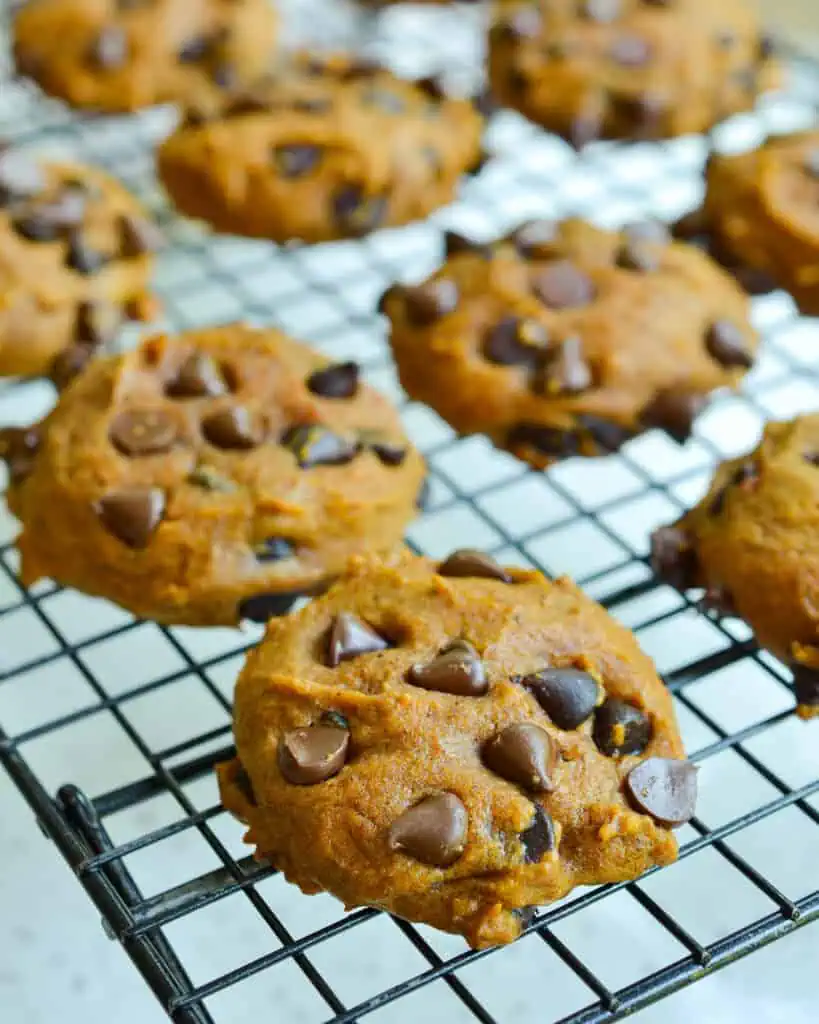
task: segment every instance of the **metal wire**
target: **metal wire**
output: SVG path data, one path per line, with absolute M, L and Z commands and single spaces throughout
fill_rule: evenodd
M 819 918 L 817 876 L 786 881 L 747 839 L 780 815 L 793 813 L 808 827 L 819 825 L 819 775 L 798 758 L 799 738 L 811 726 L 794 726 L 789 672 L 756 646 L 740 622 L 706 618 L 693 598 L 677 596 L 652 577 L 645 558 L 650 527 L 671 518 L 701 491 L 713 462 L 753 435 L 770 415 L 819 407 L 819 359 L 792 341 L 803 326 L 791 302 L 781 295 L 757 302 L 754 315 L 765 330 L 765 355 L 743 396 L 719 400 L 684 451 L 653 434 L 636 440 L 604 462 L 568 463 L 540 475 L 477 439 L 458 439 L 431 412 L 406 403 L 394 380 L 375 298 L 395 278 L 421 276 L 439 257 L 441 224 L 461 226 L 489 239 L 528 213 L 587 213 L 612 224 L 644 213 L 670 216 L 695 199 L 705 140 L 628 147 L 596 145 L 580 158 L 511 114 L 497 117 L 489 137 L 496 158 L 455 207 L 423 225 L 348 244 L 292 250 L 209 237 L 173 218 L 151 175 L 150 147 L 168 126 L 168 112 L 127 119 L 78 119 L 19 83 L 4 81 L 0 97 L 0 135 L 37 149 L 66 151 L 109 168 L 150 204 L 172 241 L 157 278 L 171 329 L 236 317 L 276 323 L 329 352 L 359 358 L 372 380 L 400 402 L 409 430 L 430 462 L 432 486 L 430 506 L 408 536 L 415 549 L 436 555 L 467 542 L 554 573 L 566 570 L 635 631 L 659 665 L 678 705 L 692 758 L 718 778 L 726 765 L 752 779 L 754 795 L 738 808 L 709 804 L 683 833 L 679 869 L 653 870 L 640 880 L 576 893 L 539 913 L 511 955 L 536 954 L 581 994 L 564 1023 L 615 1021 Z M 363 998 L 346 998 L 322 961 L 336 939 L 349 943 L 386 916 L 365 908 L 313 927 L 291 927 L 274 871 L 235 851 L 222 807 L 195 799 L 192 792 L 231 751 L 229 681 L 236 659 L 258 634 L 232 635 L 214 641 L 107 613 L 95 628 L 99 608 L 49 583 L 26 592 L 17 579 L 11 529 L 0 519 L 0 726 L 0 760 L 48 834 L 172 1020 L 221 1024 L 218 998 L 291 965 L 303 984 L 317 995 L 319 1019 L 345 1024 L 399 1005 L 434 985 L 465 1017 L 490 1024 L 519 1018 L 487 997 L 470 967 L 499 954 L 443 944 L 429 931 L 395 919 L 394 927 L 422 965 Z M 173 938 L 176 927 L 201 920 L 238 899 L 270 934 L 262 951 L 237 965 L 193 978 Z M 670 952 L 663 965 L 616 983 L 596 964 L 582 920 L 598 921 L 620 899 L 668 940 Z M 141 764 L 113 785 L 95 777 L 92 794 L 36 768 L 42 752 L 78 728 L 98 730 L 112 721 Z M 736 926 L 708 926 L 686 914 L 664 879 L 706 855 L 747 893 L 748 912 Z M 753 141 L 771 129 L 810 123 L 819 91 L 819 69 L 797 60 L 790 91 L 716 133 L 717 145 Z M 139 709 L 172 693 L 181 685 L 192 686 L 212 710 L 187 736 L 157 742 Z M 139 858 L 197 836 L 209 856 L 209 869 L 191 872 L 179 861 L 177 881 L 145 896 L 134 875 Z M 13 724 L 14 701 L 3 695 L 53 671 L 76 680 L 77 698 Z M 0 419 L 29 419 L 51 399 L 43 384 L 10 382 L 0 386 Z M 129 643 L 152 644 L 164 657 L 123 685 L 104 653 Z M 117 842 L 108 824 L 151 807 L 159 797 L 171 801 L 174 819 L 135 829 Z M 720 686 L 736 669 L 753 681 L 753 699 L 739 714 Z M 377 31 L 370 42 L 390 54 L 390 40 Z M 426 61 L 434 48 L 419 36 L 417 50 Z M 399 19 L 403 57 L 412 49 Z M 290 1021 L 271 1006 L 269 1020 Z

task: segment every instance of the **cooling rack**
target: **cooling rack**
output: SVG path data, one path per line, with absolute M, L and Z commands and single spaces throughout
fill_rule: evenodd
M 794 57 L 788 88 L 704 139 L 691 137 L 663 144 L 593 145 L 581 156 L 507 111 L 494 116 L 488 135 L 491 162 L 464 186 L 459 201 L 427 222 L 355 242 L 296 249 L 210 236 L 172 216 L 153 181 L 151 147 L 173 121 L 168 110 L 133 118 L 75 118 L 19 81 L 0 79 L 0 135 L 41 152 L 64 152 L 101 164 L 123 179 L 155 212 L 171 240 L 156 277 L 169 329 L 240 318 L 278 325 L 338 358 L 357 358 L 370 380 L 400 404 L 407 428 L 429 461 L 431 486 L 425 514 L 408 531 L 412 547 L 438 558 L 456 546 L 482 547 L 504 560 L 570 574 L 635 632 L 673 691 L 687 750 L 702 769 L 698 816 L 680 832 L 680 862 L 632 883 L 582 890 L 538 914 L 522 940 L 503 951 L 471 952 L 458 939 L 366 909 L 346 914 L 331 897 L 305 897 L 248 855 L 239 825 L 219 807 L 212 766 L 231 754 L 230 696 L 243 651 L 258 640 L 259 631 L 169 629 L 132 619 L 117 609 L 45 582 L 26 592 L 17 581 L 13 520 L 0 511 L 0 760 L 39 822 L 170 1017 L 177 1022 L 227 1024 L 257 1015 L 276 1024 L 415 1021 L 588 1024 L 619 1019 L 819 918 L 819 762 L 816 727 L 795 720 L 789 671 L 756 646 L 743 623 L 713 619 L 653 577 L 646 561 L 648 535 L 703 493 L 713 462 L 752 446 L 765 419 L 819 408 L 819 334 L 782 292 L 754 301 L 754 319 L 765 339 L 762 357 L 741 395 L 718 398 L 683 449 L 657 432 L 636 439 L 605 460 L 570 461 L 539 474 L 478 438 L 458 439 L 429 409 L 406 402 L 396 382 L 376 301 L 391 281 L 418 279 L 438 263 L 443 226 L 488 240 L 529 216 L 585 215 L 612 226 L 650 215 L 669 220 L 697 202 L 708 144 L 731 150 L 752 145 L 771 131 L 794 130 L 815 122 L 819 68 Z M 444 62 L 454 81 L 472 74 L 480 57 L 480 12 L 396 10 L 359 24 L 340 6 L 302 1 L 302 15 L 329 32 L 365 31 L 368 46 L 409 71 L 426 72 Z M 45 382 L 0 383 L 0 423 L 30 422 L 49 408 L 54 396 Z

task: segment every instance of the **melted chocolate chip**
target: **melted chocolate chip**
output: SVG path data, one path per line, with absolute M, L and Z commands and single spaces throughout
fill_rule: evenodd
M 441 793 L 426 798 L 403 813 L 392 825 L 389 831 L 388 842 L 390 850 L 406 854 L 423 863 L 439 867 L 449 867 L 463 854 L 466 843 L 468 824 L 467 810 L 461 800 L 452 793 Z
M 649 718 L 643 711 L 624 701 L 610 697 L 596 710 L 593 729 L 593 738 L 600 751 L 610 757 L 619 757 L 631 754 L 641 754 L 649 744 L 651 737 L 651 723 Z
M 453 312 L 457 307 L 459 295 L 457 286 L 454 281 L 446 278 L 437 278 L 413 287 L 408 287 L 403 290 L 404 306 L 407 318 L 413 326 L 427 326 L 444 316 Z
M 415 80 L 413 84 L 430 99 L 436 102 L 440 101 L 446 97 L 446 91 L 440 79 L 436 76 L 429 76 Z
M 149 542 L 162 519 L 165 508 L 165 494 L 157 488 L 140 487 L 108 493 L 95 504 L 95 509 L 100 521 L 107 531 L 125 545 L 135 550 L 145 548 Z
M 415 664 L 410 668 L 407 678 L 410 683 L 423 689 L 463 696 L 479 697 L 487 693 L 489 685 L 480 657 L 471 645 L 461 640 L 456 640 L 445 647 L 439 654 L 426 664 Z
M 485 744 L 482 751 L 482 759 L 486 767 L 501 777 L 518 785 L 531 792 L 546 792 L 554 788 L 552 777 L 556 756 L 556 751 L 547 732 L 533 723 L 516 723 L 505 728 Z
M 819 706 L 819 670 L 806 665 L 798 664 L 792 666 L 795 693 L 797 704 L 803 707 L 812 708 Z
M 695 585 L 697 569 L 697 560 L 688 534 L 681 528 L 673 525 L 661 527 L 654 532 L 651 538 L 651 563 L 655 573 L 665 582 L 679 590 L 684 590 Z
M 510 448 L 527 447 L 543 455 L 559 458 L 569 457 L 578 453 L 580 445 L 576 432 L 533 423 L 522 423 L 513 427 L 508 434 L 507 443 Z
M 320 725 L 289 731 L 281 738 L 278 749 L 278 767 L 285 780 L 295 785 L 314 785 L 325 781 L 339 773 L 344 766 L 349 748 L 349 734 L 346 730 L 328 725 Z
M 348 185 L 341 188 L 332 199 L 332 209 L 334 221 L 341 230 L 353 236 L 364 235 L 376 229 L 383 221 L 387 211 L 388 199 L 384 196 L 366 196 L 360 185 Z
M 540 862 L 546 854 L 555 849 L 556 843 L 556 836 L 552 817 L 539 804 L 534 803 L 534 817 L 532 823 L 520 836 L 524 852 L 524 862 L 531 864 Z
M 499 580 L 505 583 L 512 583 L 512 578 L 493 558 L 475 549 L 459 549 L 454 552 L 443 562 L 438 567 L 438 574 L 444 577 L 467 578 L 485 578 Z
M 261 563 L 277 562 L 293 558 L 295 553 L 293 546 L 286 539 L 279 537 L 269 537 L 261 542 L 254 545 L 253 550 L 256 560 Z
M 277 170 L 285 178 L 297 178 L 314 171 L 318 166 L 323 156 L 323 147 L 311 144 L 293 144 L 275 146 L 272 152 L 272 157 Z
M 178 437 L 177 422 L 161 409 L 144 409 L 134 408 L 124 410 L 115 416 L 109 427 L 109 437 L 113 445 L 123 454 L 130 457 L 146 456 L 166 453 L 173 447 Z
M 484 336 L 482 352 L 486 359 L 498 365 L 509 366 L 526 366 L 533 370 L 549 341 L 548 331 L 536 321 L 507 315 L 487 331 Z
M 393 467 L 401 465 L 405 461 L 408 451 L 406 444 L 393 441 L 381 435 L 376 431 L 362 431 L 359 436 L 360 444 L 365 448 L 373 452 L 384 465 Z
M 281 444 L 293 452 L 301 468 L 312 468 L 318 466 L 340 465 L 349 463 L 359 451 L 359 444 L 350 438 L 335 434 L 327 428 L 319 425 L 303 425 L 289 428 L 282 437 Z
M 261 441 L 261 433 L 257 424 L 249 411 L 244 406 L 232 406 L 213 413 L 202 421 L 202 431 L 208 442 L 218 448 L 229 450 L 249 450 L 257 446 Z
M 115 25 L 107 25 L 100 30 L 89 51 L 89 58 L 91 63 L 103 70 L 114 70 L 123 66 L 128 56 L 128 38 L 123 28 Z
M 265 625 L 272 618 L 286 614 L 302 594 L 295 592 L 281 592 L 279 593 L 264 593 L 251 596 L 240 603 L 238 610 L 239 618 Z
M 590 277 L 568 260 L 562 260 L 553 263 L 542 269 L 532 278 L 532 291 L 544 304 L 553 309 L 560 310 L 585 306 L 592 302 L 596 295 L 596 288 Z
M 452 231 L 444 231 L 444 240 L 445 256 L 448 258 L 465 253 L 477 255 L 487 258 L 491 256 L 492 250 L 491 246 L 484 243 L 476 242 Z
M 575 730 L 592 715 L 600 700 L 601 690 L 595 679 L 587 672 L 572 668 L 547 668 L 522 678 L 518 681 L 531 691 L 540 706 L 558 728 L 566 730 Z
M 579 414 L 577 418 L 578 424 L 584 433 L 586 433 L 603 452 L 610 453 L 618 451 L 620 447 L 634 436 L 633 431 L 617 423 L 588 414 Z
M 711 325 L 706 334 L 706 349 L 715 361 L 725 368 L 740 367 L 747 369 L 753 365 L 753 356 L 749 350 L 747 340 L 744 332 L 732 322 L 727 320 L 718 320 Z
M 370 626 L 351 613 L 343 612 L 337 615 L 329 631 L 327 643 L 327 664 L 333 669 L 343 662 L 362 655 L 382 651 L 390 647 L 388 641 L 375 632 Z
M 66 265 L 71 269 L 85 276 L 89 276 L 99 271 L 110 259 L 107 255 L 96 250 L 86 241 L 84 234 L 81 229 L 73 229 L 69 236 L 66 257 Z
M 568 337 L 559 347 L 552 350 L 541 363 L 537 375 L 532 379 L 535 392 L 546 396 L 579 394 L 589 389 L 593 383 L 593 376 L 591 368 L 583 357 L 582 344 L 577 336 Z
M 10 482 L 15 485 L 20 484 L 30 473 L 34 466 L 35 457 L 41 444 L 41 436 L 36 427 L 21 428 L 15 427 L 0 428 L 0 457 L 7 465 Z
M 557 225 L 553 220 L 539 219 L 530 222 L 521 226 L 511 235 L 511 239 L 519 254 L 527 259 L 549 259 L 555 255 L 555 248 L 559 240 L 559 230 Z
M 646 760 L 634 767 L 626 778 L 626 790 L 639 810 L 647 814 L 664 826 L 677 827 L 689 821 L 694 816 L 697 797 L 697 768 L 687 761 L 654 757 Z
M 54 358 L 49 368 L 48 376 L 58 390 L 62 391 L 86 367 L 93 357 L 93 349 L 87 345 L 74 344 L 67 347 Z
M 143 218 L 124 214 L 120 219 L 119 225 L 120 231 L 120 255 L 126 259 L 131 259 L 156 252 L 162 249 L 164 245 L 164 237 L 159 229 L 154 223 Z
M 311 392 L 321 397 L 331 399 L 348 399 L 355 396 L 359 386 L 360 370 L 357 364 L 351 360 L 330 365 L 315 371 L 308 377 L 307 386 Z
M 691 436 L 694 420 L 706 405 L 707 399 L 704 395 L 680 389 L 660 391 L 643 411 L 642 416 L 643 422 L 648 426 L 662 429 L 679 444 L 684 444 Z
M 167 384 L 165 391 L 168 396 L 174 398 L 186 398 L 215 397 L 226 393 L 228 389 L 224 377 L 218 364 L 213 358 L 202 352 L 194 351 L 182 363 L 174 379 Z

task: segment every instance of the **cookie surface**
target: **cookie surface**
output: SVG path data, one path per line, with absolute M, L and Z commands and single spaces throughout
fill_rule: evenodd
M 516 939 L 532 906 L 559 898 L 575 885 L 634 878 L 653 865 L 673 861 L 678 847 L 668 825 L 691 817 L 696 786 L 695 770 L 684 761 L 670 697 L 631 635 L 566 579 L 550 583 L 537 572 L 502 568 L 478 552 L 459 552 L 440 565 L 408 555 L 388 561 L 356 559 L 332 590 L 295 614 L 271 623 L 262 644 L 250 655 L 237 685 L 234 726 L 239 760 L 219 766 L 223 803 L 250 826 L 246 840 L 306 893 L 328 890 L 350 907 L 367 904 L 465 936 L 474 947 Z M 657 802 L 669 777 L 679 777 L 677 806 Z
M 140 616 L 166 623 L 232 624 L 243 618 L 261 621 L 292 602 L 292 595 L 318 588 L 343 567 L 350 554 L 363 548 L 381 552 L 400 542 L 405 523 L 412 517 L 424 474 L 423 460 L 404 438 L 397 416 L 387 400 L 361 382 L 355 364 L 334 364 L 277 332 L 234 325 L 171 337 L 157 336 L 124 356 L 96 361 L 66 389 L 55 411 L 36 429 L 2 434 L 11 481 L 8 503 L 23 525 L 18 542 L 26 585 L 43 576 L 113 601 Z
M 41 163 L 18 151 L 0 149 L 0 375 L 44 375 L 53 371 L 59 384 L 90 357 L 93 350 L 113 340 L 124 316 L 150 317 L 153 305 L 147 290 L 155 252 L 162 238 L 137 201 L 118 182 L 94 168 L 68 163 Z
M 379 228 L 399 225 L 424 216 L 453 199 L 459 179 L 479 161 L 482 119 L 468 101 L 443 98 L 435 82 L 412 84 L 359 59 L 331 56 L 323 59 L 301 57 L 247 95 L 238 95 L 220 111 L 199 109 L 159 150 L 159 175 L 180 211 L 210 223 L 217 230 L 280 241 L 299 240 L 312 242 L 360 236 Z
M 683 442 L 709 391 L 736 383 L 752 362 L 757 338 L 748 321 L 748 300 L 738 285 L 696 248 L 671 242 L 660 224 L 635 225 L 622 232 L 605 232 L 577 219 L 559 223 L 533 222 L 494 245 L 481 245 L 449 234 L 445 265 L 425 283 L 414 287 L 394 286 L 382 298 L 382 308 L 391 321 L 391 341 L 403 386 L 412 398 L 429 404 L 460 433 L 486 432 L 494 442 L 539 467 L 566 456 L 605 454 L 641 430 L 658 425 Z
M 717 470 L 709 492 L 698 505 L 671 526 L 658 529 L 651 544 L 656 572 L 673 587 L 706 587 L 705 603 L 716 611 L 744 618 L 754 631 L 761 645 L 769 648 L 794 670 L 796 696 L 800 714 L 807 718 L 819 714 L 819 452 L 819 415 L 808 415 L 789 422 L 768 423 L 760 446 L 748 456 L 722 464 Z
M 272 53 L 275 36 L 275 16 L 269 0 L 196 0 L 31 0 L 16 16 L 14 27 L 14 50 L 18 71 L 34 79 L 44 91 L 78 107 L 115 111 L 128 111 L 164 102 L 187 102 L 194 96 L 213 95 L 251 80 L 264 71 Z
M 770 47 L 747 0 L 549 0 L 510 0 L 498 4 L 490 34 L 489 63 L 492 92 L 500 101 L 579 146 L 599 138 L 661 138 L 706 130 L 730 114 L 751 108 L 758 94 L 777 80 Z

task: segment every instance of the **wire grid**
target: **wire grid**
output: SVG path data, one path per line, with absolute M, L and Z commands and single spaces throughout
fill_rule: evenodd
M 19 83 L 1 82 L 0 134 L 44 152 L 68 152 L 115 172 L 151 206 L 172 239 L 156 279 L 171 329 L 240 318 L 277 325 L 334 356 L 361 361 L 369 379 L 401 405 L 406 426 L 431 465 L 429 505 L 407 537 L 414 548 L 438 558 L 457 546 L 478 546 L 511 563 L 534 565 L 552 575 L 568 572 L 636 633 L 672 690 L 689 756 L 703 766 L 698 816 L 681 831 L 680 861 L 637 882 L 584 890 L 539 913 L 519 942 L 505 951 L 470 952 L 459 939 L 364 908 L 346 915 L 330 896 L 305 897 L 248 856 L 240 827 L 219 807 L 212 767 L 231 753 L 231 688 L 244 651 L 261 631 L 171 629 L 132 619 L 120 610 L 45 582 L 26 592 L 17 581 L 13 521 L 0 513 L 0 758 L 35 813 L 170 1016 L 179 1022 L 243 1021 L 255 1008 L 277 1023 L 444 1020 L 448 1022 L 613 1021 L 819 917 L 819 789 L 814 728 L 794 720 L 788 670 L 756 646 L 743 623 L 701 615 L 694 595 L 684 598 L 653 578 L 646 561 L 648 535 L 702 494 L 714 462 L 752 446 L 765 419 L 819 408 L 819 357 L 813 328 L 782 293 L 754 301 L 754 320 L 766 336 L 763 355 L 741 396 L 724 396 L 708 411 L 683 449 L 655 431 L 604 460 L 572 460 L 539 474 L 479 438 L 458 439 L 431 410 L 406 402 L 396 382 L 375 300 L 391 281 L 419 279 L 440 261 L 442 225 L 491 239 L 528 216 L 580 214 L 611 226 L 648 215 L 669 219 L 697 201 L 707 140 L 692 137 L 664 144 L 594 145 L 580 158 L 512 113 L 496 115 L 488 137 L 493 159 L 463 190 L 460 202 L 423 224 L 354 242 L 298 249 L 210 236 L 172 217 L 152 179 L 151 145 L 171 123 L 167 111 L 129 119 L 76 119 Z M 402 64 L 416 51 L 420 66 L 444 51 L 451 70 L 474 61 L 480 34 L 461 30 L 461 22 L 407 20 L 397 11 L 393 19 L 369 23 L 371 48 L 387 52 L 400 40 Z M 751 145 L 769 133 L 813 124 L 819 70 L 796 61 L 790 90 L 716 131 L 714 141 L 724 149 Z M 0 422 L 30 422 L 48 408 L 54 396 L 42 381 L 0 384 Z

